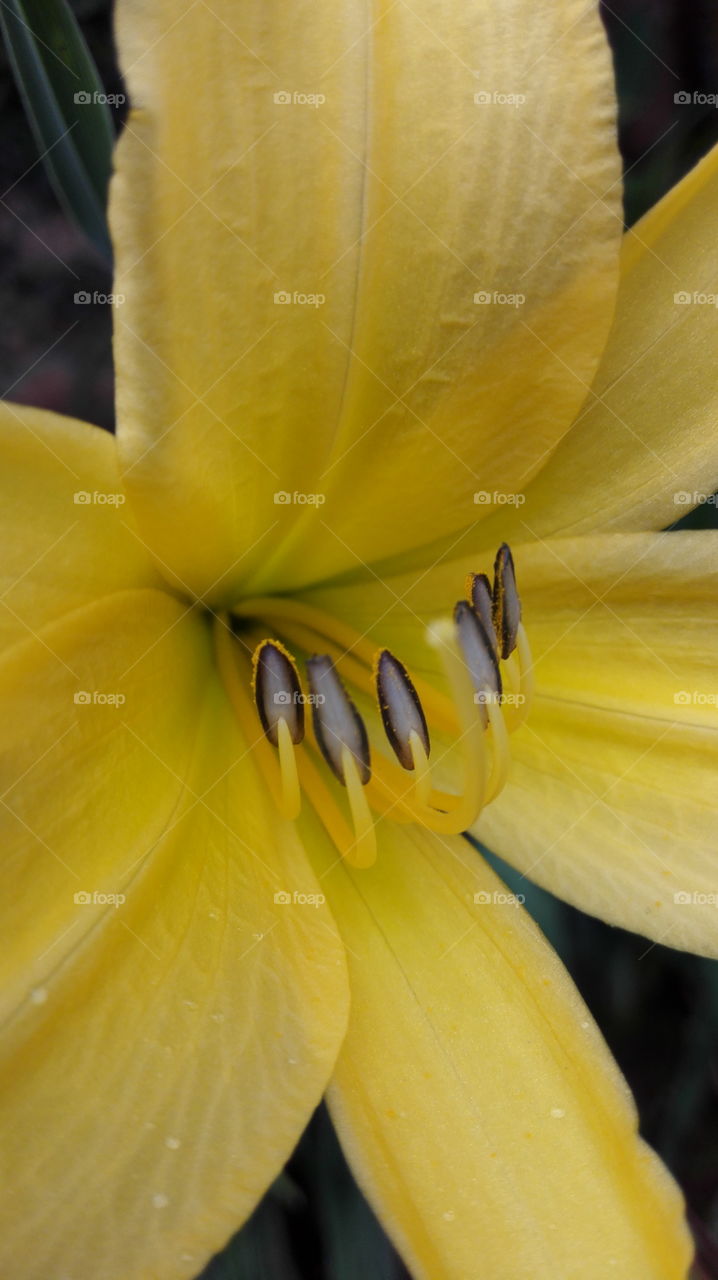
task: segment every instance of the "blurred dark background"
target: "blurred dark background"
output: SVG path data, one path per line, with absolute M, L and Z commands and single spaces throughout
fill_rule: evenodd
M 593 1012 L 637 1099 L 644 1136 L 661 1154 L 684 1189 L 699 1250 L 695 1280 L 718 1280 L 718 965 L 657 946 L 596 921 L 529 887 L 497 863 L 512 888 L 527 893 L 527 903 L 570 971 Z M 25 117 L 4 49 L 0 46 L 0 101 L 4 122 L 0 177 L 0 395 L 113 427 L 111 307 L 74 305 L 76 290 L 112 292 L 109 268 L 62 212 L 51 189 Z M 620 138 L 626 173 L 625 220 L 630 225 L 718 140 L 718 7 L 713 0 L 613 0 L 602 8 L 615 55 L 620 104 Z M 290 1164 L 243 1231 L 205 1271 L 204 1280 L 404 1280 L 408 1277 L 350 1177 L 323 1108 L 317 1113 Z M 75 0 L 73 6 L 109 94 L 122 91 L 112 46 L 110 4 L 102 0 Z M 706 95 L 708 102 L 675 103 L 676 93 Z M 705 504 L 699 521 L 715 519 L 717 507 Z M 113 111 L 119 129 L 123 112 Z

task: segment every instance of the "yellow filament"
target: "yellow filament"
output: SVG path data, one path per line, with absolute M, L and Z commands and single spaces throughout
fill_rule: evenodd
M 214 635 L 218 667 L 226 691 L 247 740 L 256 752 L 260 766 L 266 778 L 275 803 L 282 816 L 292 821 L 300 814 L 301 802 L 294 746 L 286 719 L 281 718 L 278 723 L 278 760 L 258 721 L 256 711 L 246 691 L 238 670 L 236 658 L 237 643 L 225 618 L 220 616 L 215 620 Z
M 510 686 L 511 692 L 518 692 L 520 681 L 520 672 L 518 664 L 518 657 L 515 649 L 507 659 L 503 660 L 502 673 L 502 682 L 505 690 Z
M 403 810 L 418 823 L 443 834 L 458 834 L 468 829 L 480 814 L 486 789 L 486 751 L 483 725 L 473 697 L 473 686 L 467 669 L 458 649 L 451 622 L 444 620 L 434 625 L 429 634 L 429 641 L 439 652 L 459 713 L 461 731 L 460 740 L 463 759 L 463 791 L 458 797 L 431 791 L 430 804 L 418 802 L 412 794 L 413 787 L 402 784 L 396 785 L 393 767 L 380 755 L 373 758 L 373 782 L 377 785 L 369 792 L 373 803 L 377 790 L 383 802 L 394 801 L 392 807 Z M 433 807 L 436 802 L 448 811 L 442 811 Z
M 295 750 L 288 724 L 285 718 L 281 717 L 278 722 L 277 728 L 278 734 L 278 748 L 281 778 L 282 798 L 281 810 L 284 817 L 292 820 L 299 816 L 301 805 L 301 796 L 298 777 Z
M 415 774 L 414 783 L 414 797 L 416 804 L 425 806 L 429 804 L 432 787 L 431 770 L 428 757 L 421 739 L 415 730 L 411 730 L 409 737 L 409 742 Z
M 348 747 L 344 746 L 341 752 L 342 766 L 355 833 L 355 841 L 346 859 L 356 868 L 368 868 L 375 862 L 377 850 L 374 821 L 360 777 L 355 759 Z
M 489 700 L 486 705 L 489 719 L 489 731 L 492 751 L 491 768 L 484 800 L 484 806 L 490 803 L 499 793 L 503 788 L 507 779 L 510 759 L 510 751 L 508 739 L 508 733 L 501 706 L 498 701 Z
M 526 715 L 533 699 L 534 689 L 534 672 L 532 655 L 526 631 L 522 623 L 518 626 L 517 641 L 517 646 L 521 676 L 520 682 L 525 701 L 523 705 L 527 708 Z
M 399 824 L 423 821 L 420 810 L 415 803 L 414 796 L 415 782 L 414 777 L 395 765 L 381 753 L 372 751 L 372 776 L 365 789 L 370 804 L 380 815 L 390 817 Z
M 533 661 L 529 642 L 524 626 L 520 622 L 517 634 L 517 645 L 515 653 L 510 656 L 517 659 L 513 669 L 518 675 L 518 679 L 514 681 L 514 690 L 519 694 L 521 701 L 513 707 L 506 707 L 507 728 L 510 733 L 515 732 L 528 717 L 533 699 L 534 693 L 534 684 Z
M 321 774 L 306 751 L 298 752 L 298 768 L 301 785 L 310 802 L 340 854 L 346 861 L 351 862 L 355 840 L 355 835 L 335 801 Z

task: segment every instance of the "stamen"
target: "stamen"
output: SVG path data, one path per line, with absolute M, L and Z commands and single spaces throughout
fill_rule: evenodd
M 513 559 L 508 545 L 504 543 L 499 549 L 495 560 L 493 592 L 493 620 L 500 647 L 500 657 L 506 660 L 516 646 L 518 630 L 521 620 L 521 604 L 517 589 Z
M 417 738 L 423 750 L 424 758 L 428 757 L 430 749 L 429 736 L 425 716 L 417 693 L 405 667 L 385 648 L 378 656 L 375 669 L 376 692 L 385 732 L 398 760 L 404 769 L 411 771 L 415 769 L 414 751 L 411 742 L 412 736 Z
M 500 792 L 503 788 L 507 779 L 510 760 L 510 751 L 508 737 L 508 732 L 501 705 L 492 699 L 486 705 L 489 721 L 489 732 L 491 736 L 492 756 L 491 769 L 484 799 L 484 806 L 488 805 Z
M 278 733 L 280 762 L 278 769 L 276 759 L 265 734 L 257 735 L 253 709 L 248 690 L 240 676 L 237 660 L 238 643 L 225 616 L 217 615 L 214 626 L 215 650 L 218 668 L 225 690 L 246 738 L 258 754 L 260 765 L 280 813 L 291 821 L 299 815 L 301 799 L 293 774 L 294 754 L 288 727 Z M 291 755 L 291 763 L 287 764 L 287 755 Z
M 354 833 L 349 825 L 320 773 L 307 752 L 301 752 L 299 756 L 298 766 L 301 784 L 309 799 L 311 804 L 343 859 L 355 866 L 354 857 L 357 841 Z
M 253 690 L 260 720 L 266 736 L 275 747 L 279 746 L 279 725 L 287 725 L 292 743 L 297 744 L 304 738 L 304 709 L 298 673 L 294 659 L 277 640 L 264 640 L 255 650 L 253 657 Z
M 367 801 L 365 789 L 361 779 L 357 760 L 349 747 L 345 745 L 341 750 L 341 765 L 349 801 L 355 833 L 355 842 L 351 851 L 351 860 L 353 865 L 360 868 L 366 868 L 372 865 L 376 858 L 376 839 L 373 818 Z
M 284 816 L 292 819 L 298 816 L 301 809 L 301 796 L 294 749 L 304 738 L 304 712 L 303 699 L 296 665 L 291 655 L 277 640 L 263 640 L 253 653 L 253 692 L 260 721 L 267 739 L 278 749 L 282 798 L 280 808 Z
M 466 585 L 467 598 L 478 616 L 490 641 L 495 654 L 498 658 L 498 643 L 493 620 L 493 602 L 491 585 L 487 574 L 468 574 Z
M 282 789 L 282 811 L 284 815 L 292 819 L 297 817 L 301 810 L 301 795 L 297 770 L 296 754 L 294 748 L 294 741 L 287 721 L 283 718 L 278 721 L 278 744 Z
M 459 601 L 455 606 L 454 615 L 459 641 L 474 688 L 474 700 L 479 707 L 482 721 L 486 728 L 489 722 L 486 702 L 500 699 L 502 692 L 502 685 L 497 658 L 490 640 L 478 615 L 466 601 Z
M 253 692 L 263 734 L 257 735 L 250 693 L 238 671 L 242 665 L 238 636 L 231 633 L 228 617 L 218 618 L 215 630 L 218 666 L 226 688 L 282 813 L 293 818 L 300 811 L 300 785 L 344 860 L 356 867 L 369 867 L 376 858 L 375 818 L 420 824 L 441 834 L 466 832 L 506 784 L 509 764 L 508 736 L 527 716 L 533 689 L 533 669 L 509 547 L 503 543 L 495 559 L 493 588 L 485 574 L 468 574 L 465 599 L 456 604 L 452 619 L 440 618 L 426 633 L 444 668 L 445 692 L 411 676 L 400 660 L 384 648 L 375 657 L 373 644 L 344 622 L 300 601 L 277 597 L 243 601 L 232 610 L 232 618 L 273 618 L 283 641 L 304 654 L 317 650 L 306 662 L 311 697 L 304 698 L 294 657 L 278 639 L 262 639 L 253 654 Z M 375 695 L 391 752 L 371 747 L 365 724 L 345 684 L 365 695 Z M 446 790 L 433 786 L 432 775 L 444 757 L 453 772 L 454 747 L 434 754 L 430 765 L 430 732 L 454 739 L 461 756 L 461 783 Z M 348 805 L 343 805 L 319 762 L 321 756 L 346 792 Z M 308 734 L 310 750 L 294 750 L 304 739 L 304 702 L 312 703 L 312 722 Z M 244 629 L 245 637 L 259 638 L 253 627 Z
M 486 754 L 482 717 L 476 714 L 476 707 L 472 699 L 472 684 L 465 660 L 459 649 L 454 629 L 444 618 L 433 624 L 427 635 L 429 642 L 438 652 L 454 697 L 461 721 L 461 748 L 464 759 L 463 774 L 463 789 L 450 812 L 443 813 L 430 809 L 422 815 L 424 823 L 432 829 L 445 833 L 459 833 L 468 829 L 480 814 L 486 789 Z
M 522 724 L 529 715 L 534 693 L 534 676 L 532 655 L 527 635 L 523 623 L 519 623 L 517 634 L 517 652 L 519 672 L 519 686 L 520 702 L 512 719 L 510 727 L 512 732 Z
M 369 742 L 367 732 L 362 719 L 336 673 L 332 659 L 325 655 L 315 655 L 307 661 L 307 672 L 312 698 L 312 714 L 314 730 L 318 745 L 326 761 L 342 785 L 348 785 L 344 765 L 344 748 L 348 749 L 358 768 L 358 776 L 362 786 L 369 782 L 371 775 Z
M 424 742 L 416 731 L 412 729 L 409 735 L 409 743 L 415 775 L 414 796 L 416 804 L 420 806 L 429 805 L 432 792 L 432 778 L 428 755 L 428 748 L 424 747 Z

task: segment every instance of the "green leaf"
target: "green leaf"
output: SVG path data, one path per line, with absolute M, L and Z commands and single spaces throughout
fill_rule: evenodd
M 109 107 L 94 61 L 66 0 L 0 0 L 0 20 L 13 71 L 41 157 L 60 203 L 103 255 L 111 258 L 111 246 L 105 211 L 115 135 Z

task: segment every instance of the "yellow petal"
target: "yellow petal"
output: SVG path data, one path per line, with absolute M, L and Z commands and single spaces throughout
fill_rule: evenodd
M 383 1 L 373 12 L 348 0 L 289 7 L 277 0 L 188 6 L 119 0 L 118 46 L 135 108 L 119 147 L 111 213 L 123 306 L 116 309 L 119 437 L 128 484 L 146 539 L 192 590 L 213 600 L 237 598 L 240 584 L 282 589 L 413 547 L 473 523 L 475 491 L 521 487 L 565 431 L 586 394 L 610 324 L 617 278 L 620 190 L 610 58 L 598 11 L 578 0 L 550 4 L 468 5 L 459 0 Z M 526 297 L 523 305 L 473 299 L 496 294 Z
M 381 827 L 379 860 L 371 871 L 353 872 L 336 865 L 322 876 L 331 905 L 347 943 L 352 999 L 349 1030 L 328 1096 L 340 1138 L 356 1176 L 417 1280 L 514 1280 L 517 1276 L 548 1280 L 581 1275 L 582 1280 L 684 1280 L 691 1254 L 679 1194 L 657 1159 L 637 1137 L 635 1112 L 626 1089 L 586 1009 L 557 958 L 520 907 L 507 901 L 505 888 L 464 841 Z
M 4 402 L 0 404 L 0 546 L 0 651 L 15 641 L 26 639 L 42 625 L 105 594 L 130 588 L 160 585 L 160 578 L 133 527 L 118 472 L 114 437 L 90 425 L 44 411 Z
M 715 621 L 718 592 L 718 534 L 704 533 L 622 534 L 556 540 L 513 547 L 524 618 L 536 664 L 536 699 L 527 722 L 510 740 L 512 763 L 508 788 L 483 812 L 474 834 L 527 875 L 586 911 L 670 945 L 711 955 L 718 953 L 718 876 L 715 851 L 718 822 L 718 632 Z M 425 627 L 436 616 L 449 614 L 469 571 L 491 570 L 493 553 L 479 552 L 420 571 L 308 593 L 307 600 L 345 620 L 379 647 L 388 646 L 414 673 L 444 688 L 435 652 L 425 641 Z M 433 732 L 439 759 L 446 744 Z
M 512 520 L 508 535 L 521 537 L 615 529 L 640 531 L 665 528 L 718 489 L 718 389 L 715 376 L 716 286 L 718 247 L 713 231 L 718 209 L 718 146 L 626 236 L 615 326 L 585 410 L 526 494 L 527 501 Z
M 131 592 L 108 599 L 45 628 L 40 642 L 15 647 L 2 663 L 3 851 L 9 879 L 0 900 L 16 932 L 8 945 L 8 922 L 3 923 L 6 990 L 15 998 L 4 1037 L 1 1087 L 8 1189 L 0 1233 L 0 1272 L 25 1280 L 45 1280 L 49 1275 L 154 1280 L 194 1277 L 241 1222 L 285 1161 L 325 1087 L 344 1030 L 346 997 L 343 950 L 325 908 L 277 903 L 274 894 L 319 892 L 295 833 L 276 819 L 212 668 L 210 631 L 197 616 L 158 592 Z M 76 685 L 126 697 L 124 704 L 73 702 Z M 86 902 L 75 895 L 123 895 L 124 902 Z

